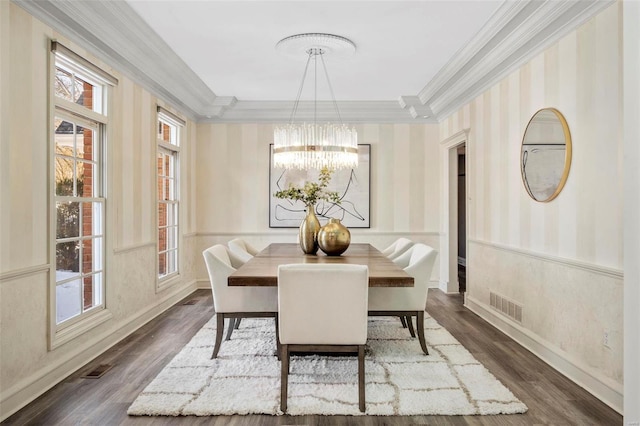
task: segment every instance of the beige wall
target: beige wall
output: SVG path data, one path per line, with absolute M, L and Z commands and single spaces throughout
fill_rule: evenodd
M 619 410 L 622 406 L 622 291 L 623 287 L 622 158 L 621 4 L 615 4 L 553 45 L 486 91 L 440 124 L 442 140 L 465 128 L 469 128 L 468 175 L 469 240 L 468 253 L 468 305 L 506 331 Z M 557 107 L 567 119 L 573 139 L 573 158 L 567 183 L 561 194 L 551 203 L 538 203 L 529 198 L 522 184 L 519 165 L 522 135 L 531 116 L 542 107 Z M 489 291 L 496 292 L 525 306 L 521 326 L 496 314 L 489 306 Z M 609 333 L 609 348 L 603 345 L 604 331 Z
M 198 250 L 202 250 L 214 243 L 223 243 L 240 234 L 258 248 L 276 241 L 296 241 L 297 229 L 270 229 L 268 219 L 269 209 L 269 145 L 273 139 L 273 124 L 198 124 L 197 188 L 198 210 L 197 218 Z M 361 144 L 371 144 L 371 229 L 351 229 L 353 242 L 370 242 L 382 249 L 400 236 L 406 236 L 439 248 L 439 176 L 438 153 L 439 125 L 393 124 L 364 124 L 356 126 Z M 203 262 L 199 262 L 198 275 L 204 286 L 208 285 Z M 434 271 L 433 280 L 437 282 L 438 272 Z
M 181 153 L 183 184 L 181 188 L 183 249 L 182 276 L 162 291 L 156 288 L 155 137 L 156 106 L 161 102 L 138 85 L 94 58 L 10 2 L 0 3 L 0 128 L 1 144 L 0 167 L 0 322 L 0 413 L 4 418 L 183 297 L 195 288 L 194 242 L 195 238 L 195 125 L 190 122 L 186 126 Z M 55 38 L 117 77 L 119 82 L 112 95 L 108 141 L 106 304 L 112 318 L 53 350 L 48 349 L 50 277 L 52 270 L 48 253 L 51 239 L 48 222 L 50 214 L 49 137 L 49 39 Z

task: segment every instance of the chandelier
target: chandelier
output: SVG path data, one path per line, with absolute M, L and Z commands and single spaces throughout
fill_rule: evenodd
M 358 164 L 357 135 L 355 128 L 345 125 L 342 121 L 325 65 L 324 55 L 328 53 L 337 53 L 342 54 L 355 52 L 355 46 L 351 41 L 343 37 L 328 34 L 310 33 L 291 36 L 281 40 L 276 46 L 278 50 L 289 52 L 303 50 L 307 55 L 307 60 L 301 82 L 291 115 L 289 123 L 285 125 L 275 126 L 274 131 L 273 165 L 277 168 L 308 170 L 327 168 L 332 170 L 357 168 Z M 318 61 L 322 66 L 338 120 L 338 123 L 317 123 L 317 74 Z M 313 60 L 314 82 L 313 123 L 294 123 L 309 66 Z

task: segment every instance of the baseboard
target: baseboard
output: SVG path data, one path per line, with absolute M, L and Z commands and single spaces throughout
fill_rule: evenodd
M 197 279 L 196 282 L 196 288 L 199 289 L 211 289 L 211 284 L 209 279 Z
M 91 361 L 144 325 L 193 292 L 198 288 L 194 280 L 164 297 L 155 305 L 148 308 L 114 330 L 99 336 L 94 336 L 86 345 L 63 359 L 44 367 L 15 384 L 8 389 L 3 389 L 0 398 L 0 421 L 4 420 L 43 394 L 48 390 Z
M 608 378 L 603 377 L 591 371 L 585 366 L 574 360 L 567 354 L 556 348 L 533 333 L 505 317 L 495 312 L 487 305 L 471 297 L 467 294 L 465 298 L 465 306 L 518 343 L 530 351 L 553 368 L 589 392 L 619 413 L 623 413 L 623 390 L 621 385 Z

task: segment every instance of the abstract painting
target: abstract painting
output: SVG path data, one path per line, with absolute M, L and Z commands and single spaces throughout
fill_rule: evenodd
M 323 202 L 316 204 L 316 214 L 322 226 L 331 218 L 339 219 L 347 228 L 370 228 L 370 152 L 371 146 L 367 144 L 358 144 L 358 167 L 354 169 L 338 170 L 333 173 L 328 190 L 338 192 L 341 202 L 338 204 Z M 270 228 L 297 228 L 306 214 L 304 203 L 274 197 L 274 192 L 288 188 L 290 184 L 297 186 L 303 186 L 306 181 L 317 181 L 319 172 L 315 170 L 289 170 L 273 167 L 273 144 L 270 148 L 270 178 L 269 187 L 270 193 L 269 224 Z

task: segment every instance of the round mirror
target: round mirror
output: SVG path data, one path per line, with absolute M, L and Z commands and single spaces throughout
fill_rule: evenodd
M 523 138 L 521 153 L 521 172 L 524 185 L 530 196 L 535 200 L 541 202 L 548 202 L 554 199 L 561 191 L 568 177 L 571 161 L 572 146 L 571 137 L 567 123 L 563 115 L 557 110 L 553 108 L 545 108 L 535 113 L 527 125 Z

